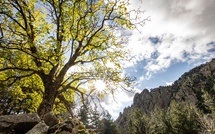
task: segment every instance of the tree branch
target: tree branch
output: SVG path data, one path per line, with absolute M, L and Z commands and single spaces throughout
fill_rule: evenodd
M 11 80 L 9 79 L 14 79 L 11 83 L 6 85 L 6 86 L 11 87 L 17 80 L 21 80 L 23 78 L 32 76 L 32 75 L 36 73 L 34 72 L 31 73 L 27 75 L 19 76 L 15 75 L 17 76 L 11 76 L 4 80 L 0 80 L 1 82 L 5 82 Z
M 1 67 L 0 72 L 8 70 L 16 70 L 25 71 L 29 71 L 27 72 L 31 71 L 35 73 L 39 71 L 33 69 L 27 68 L 11 67 L 5 67 L 7 68 L 2 68 Z
M 19 11 L 19 13 L 21 13 L 21 16 L 22 16 L 24 23 L 25 27 L 23 26 L 23 28 L 26 31 L 26 33 L 29 34 L 27 33 L 27 18 L 26 18 L 26 15 L 24 14 L 22 7 L 17 0 L 16 1 L 10 1 L 11 4 L 14 8 L 16 8 L 18 12 Z M 16 5 L 12 3 L 15 2 L 16 3 Z M 18 5 L 16 6 L 16 5 Z M 18 7 L 17 7 L 18 6 Z
M 29 52 L 28 52 L 21 48 L 15 47 L 10 47 L 2 46 L 1 44 L 0 48 L 9 49 L 13 50 L 17 50 L 26 54 L 30 56 L 35 59 L 40 60 L 41 60 L 45 61 L 49 63 L 53 66 L 55 65 L 50 61 L 49 60 L 44 58 L 40 58 L 36 56 Z M 9 44 L 13 44 L 11 41 Z M 18 45 L 17 43 L 16 45 Z
M 76 81 L 87 80 L 88 78 L 88 80 L 92 78 L 88 77 L 84 77 L 86 78 L 80 77 L 78 78 L 76 78 L 74 79 L 66 85 L 64 86 L 62 85 L 63 88 L 59 91 L 59 95 L 60 94 L 66 91 L 66 90 L 70 88 L 74 88 L 78 89 L 80 85 L 87 83 L 87 81 L 82 82 L 78 82 L 80 83 L 75 87 L 70 86 L 73 84 L 71 83 L 74 83 Z
M 18 21 L 11 16 L 4 12 L 0 12 L 0 14 L 3 14 L 7 16 L 17 24 L 23 29 L 25 30 L 25 27 L 21 25 Z
M 80 64 L 90 63 L 104 58 L 108 56 L 102 56 L 104 57 L 100 57 L 92 59 L 87 61 L 86 59 L 86 61 L 82 60 L 76 61 L 75 64 L 82 63 Z

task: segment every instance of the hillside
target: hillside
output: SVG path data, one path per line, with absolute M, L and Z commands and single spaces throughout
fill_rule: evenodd
M 209 93 L 213 93 L 215 92 L 210 89 L 213 89 L 214 82 L 215 76 L 215 59 L 214 59 L 209 62 L 194 68 L 188 72 L 185 73 L 177 80 L 170 86 L 162 86 L 150 90 L 144 89 L 140 94 L 138 93 L 134 96 L 133 103 L 131 106 L 124 109 L 123 113 L 120 113 L 120 114 L 116 121 L 117 126 L 121 129 L 126 131 L 127 127 L 128 127 L 126 123 L 130 114 L 134 112 L 134 110 L 138 108 L 139 109 L 148 116 L 152 110 L 153 111 L 155 107 L 158 107 L 163 109 L 166 110 L 169 108 L 171 102 L 174 100 L 177 102 L 188 102 L 194 105 L 205 113 L 210 112 L 208 108 L 203 103 L 204 99 L 202 95 L 203 93 L 203 89 Z

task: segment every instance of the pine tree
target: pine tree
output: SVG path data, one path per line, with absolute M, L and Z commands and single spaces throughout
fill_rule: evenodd
M 165 110 L 158 107 L 154 107 L 156 108 L 151 112 L 149 117 L 150 119 L 149 118 L 149 123 L 150 133 L 155 134 L 159 133 L 160 134 L 171 133 L 171 129 L 170 124 L 166 119 L 166 114 Z
M 102 120 L 100 121 L 99 126 L 100 128 L 98 132 L 100 134 L 118 134 L 118 132 L 116 128 L 116 125 L 115 125 L 111 116 L 109 113 L 106 113 L 106 114 Z
M 91 110 L 91 118 L 90 118 L 92 126 L 91 128 L 95 130 L 97 133 L 99 128 L 99 123 L 102 117 L 102 114 L 100 113 L 99 112 L 96 104 Z
M 204 104 L 207 108 L 209 112 L 210 113 L 203 113 L 202 111 L 198 111 L 199 120 L 201 124 L 203 134 L 204 133 L 215 133 L 215 83 L 213 87 L 210 91 L 209 89 L 209 92 L 205 90 L 202 90 L 203 94 L 202 97 L 203 95 L 204 100 Z
M 196 111 L 196 107 L 194 105 L 187 103 L 178 103 L 174 101 L 172 101 L 170 107 L 170 108 L 166 115 L 167 122 L 171 125 L 171 132 L 175 134 L 175 133 L 186 134 L 191 134 L 198 133 L 200 130 L 200 125 L 198 121 L 198 116 Z
M 79 117 L 79 119 L 83 124 L 86 128 L 88 128 L 90 124 L 90 107 L 91 109 L 89 101 L 85 101 L 85 103 L 80 107 L 78 115 Z
M 129 134 L 148 134 L 149 132 L 149 120 L 150 122 L 148 115 L 147 115 L 144 113 L 139 109 L 135 109 L 133 113 L 132 113 L 130 117 L 128 117 L 129 119 L 127 122 L 129 130 Z

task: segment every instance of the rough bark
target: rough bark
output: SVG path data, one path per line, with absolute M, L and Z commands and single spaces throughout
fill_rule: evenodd
M 54 87 L 54 84 L 51 82 L 46 82 L 45 85 L 45 90 L 42 101 L 38 109 L 38 114 L 42 119 L 44 115 L 52 111 L 53 109 L 54 103 L 57 96 L 57 91 Z
M 45 93 L 43 97 L 42 101 L 38 109 L 38 114 L 42 119 L 44 116 L 44 115 L 52 111 L 53 109 L 54 104 L 57 94 L 57 92 L 55 91 L 50 91 L 52 92 Z
M 56 98 L 58 94 L 57 87 L 58 87 L 52 80 L 54 79 L 50 76 L 52 75 L 47 75 L 43 72 L 41 72 L 40 77 L 41 77 L 44 84 L 44 89 L 45 87 L 44 91 L 45 89 L 43 96 L 42 101 L 37 111 L 38 115 L 42 118 L 44 117 L 44 115 L 52 111 L 53 109 L 54 103 Z

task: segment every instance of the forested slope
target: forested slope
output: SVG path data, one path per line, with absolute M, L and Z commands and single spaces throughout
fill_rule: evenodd
M 190 133 L 210 131 L 205 127 L 211 127 L 210 130 L 215 131 L 214 125 L 213 120 L 214 122 L 215 94 L 215 87 L 214 89 L 215 81 L 215 58 L 209 62 L 205 64 L 199 66 L 189 71 L 184 74 L 170 86 L 162 86 L 150 90 L 144 89 L 141 93 L 137 93 L 134 98 L 133 103 L 131 106 L 124 109 L 123 113 L 121 113 L 116 121 L 120 133 L 154 133 L 156 127 L 158 133 L 180 133 L 183 128 L 183 133 L 188 133 L 185 127 L 190 130 Z M 181 126 L 176 125 L 178 120 L 178 124 L 185 124 Z M 206 118 L 205 116 L 210 116 L 210 118 Z M 188 128 L 193 126 L 193 132 L 192 128 Z M 188 116 L 191 114 L 193 116 Z M 205 119 L 203 122 L 203 117 Z M 208 126 L 204 124 L 209 124 Z

